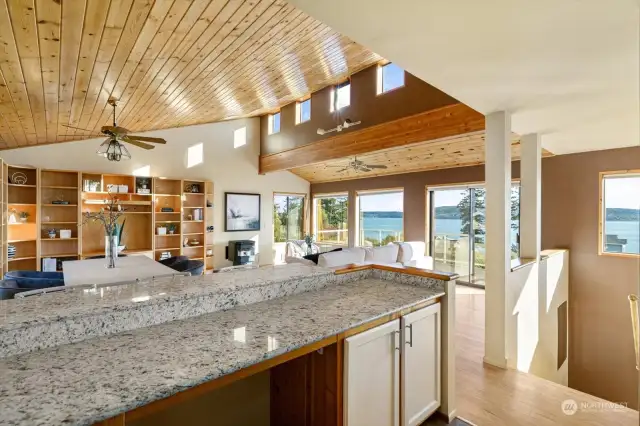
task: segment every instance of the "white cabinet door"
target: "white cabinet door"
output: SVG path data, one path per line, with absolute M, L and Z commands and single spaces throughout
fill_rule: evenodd
M 345 426 L 399 426 L 399 363 L 400 351 L 399 320 L 395 320 L 362 333 L 345 339 L 344 390 L 344 416 Z
M 435 304 L 402 317 L 401 321 L 402 331 L 402 343 L 401 360 L 402 366 L 401 389 L 401 405 L 403 426 L 412 426 L 419 425 L 434 412 L 440 405 L 441 373 L 441 353 L 440 304 Z

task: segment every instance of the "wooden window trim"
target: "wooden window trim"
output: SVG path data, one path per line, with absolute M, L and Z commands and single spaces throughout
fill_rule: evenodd
M 636 175 L 640 176 L 640 169 L 631 169 L 629 170 L 606 171 L 599 173 L 598 220 L 598 256 L 604 256 L 626 258 L 636 259 L 640 258 L 640 253 L 613 253 L 604 251 L 604 234 L 605 216 L 604 211 L 605 207 L 604 202 L 604 179 L 609 176 L 622 175 Z
M 348 224 L 347 233 L 347 246 L 349 247 L 350 242 L 349 231 L 349 226 L 351 225 L 349 222 L 349 206 L 351 202 L 349 191 L 345 192 L 315 193 L 311 194 L 310 201 L 310 226 L 309 233 L 314 235 L 317 242 L 317 237 L 316 230 L 317 226 L 316 207 L 316 199 L 335 197 L 347 197 L 347 226 Z
M 366 196 L 371 195 L 389 193 L 401 192 L 403 196 L 403 202 L 402 231 L 403 241 L 405 240 L 406 222 L 406 216 L 404 210 L 404 187 L 397 187 L 393 188 L 386 188 L 366 190 L 355 190 L 355 202 L 356 214 L 354 228 L 355 226 L 356 238 L 356 246 L 363 247 L 363 241 L 360 241 L 360 196 L 362 195 Z
M 273 191 L 272 198 L 272 202 L 274 202 L 276 196 L 298 196 L 303 198 L 303 221 L 302 228 L 303 234 L 310 234 L 310 231 L 308 227 L 310 221 L 309 220 L 310 205 L 309 200 L 309 194 L 305 193 L 301 193 L 286 191 Z M 275 242 L 275 226 L 273 232 L 274 244 L 282 244 Z M 272 217 L 272 225 L 275 218 Z

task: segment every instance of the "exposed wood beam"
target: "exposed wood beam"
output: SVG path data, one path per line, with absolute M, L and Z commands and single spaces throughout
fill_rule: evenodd
M 342 134 L 296 148 L 278 153 L 260 157 L 260 173 L 264 174 L 277 171 L 290 169 L 307 165 L 411 144 L 450 137 L 484 130 L 485 126 L 484 116 L 466 105 L 459 103 L 407 117 L 390 122 L 366 128 L 358 131 Z

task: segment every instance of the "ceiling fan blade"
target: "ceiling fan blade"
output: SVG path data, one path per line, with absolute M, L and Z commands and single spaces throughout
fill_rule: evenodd
M 360 166 L 356 169 L 363 172 L 369 172 L 372 170 L 364 166 Z
M 72 126 L 62 124 L 64 125 L 61 126 L 66 127 L 72 129 L 79 130 L 92 133 L 99 133 L 94 130 L 85 129 Z
M 344 169 L 337 171 L 337 173 L 341 173 L 349 170 L 349 168 L 344 168 Z
M 368 164 L 364 166 L 370 169 L 387 169 L 387 166 L 385 165 L 368 165 Z
M 325 168 L 342 168 L 347 167 L 349 166 L 341 165 L 325 165 Z
M 121 135 L 125 135 L 129 133 L 129 130 L 125 128 L 117 126 L 102 126 L 101 131 L 103 133 L 108 133 L 120 136 Z
M 145 143 L 139 142 L 131 139 L 127 136 L 126 135 L 119 138 L 122 141 L 147 150 L 153 149 L 154 147 L 153 145 L 149 145 Z
M 135 140 L 144 142 L 148 142 L 162 144 L 166 144 L 166 140 L 161 138 L 149 137 L 132 135 L 128 135 L 128 138 Z

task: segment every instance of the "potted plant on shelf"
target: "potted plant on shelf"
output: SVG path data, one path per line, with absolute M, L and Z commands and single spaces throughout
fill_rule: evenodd
M 48 230 L 48 236 L 51 240 L 52 239 L 56 238 L 56 230 L 52 228 Z
M 24 223 L 26 223 L 30 214 L 29 212 L 23 211 L 19 213 L 19 217 L 21 222 Z
M 172 235 L 174 234 L 177 228 L 175 224 L 168 224 L 166 228 L 167 228 L 168 233 Z

